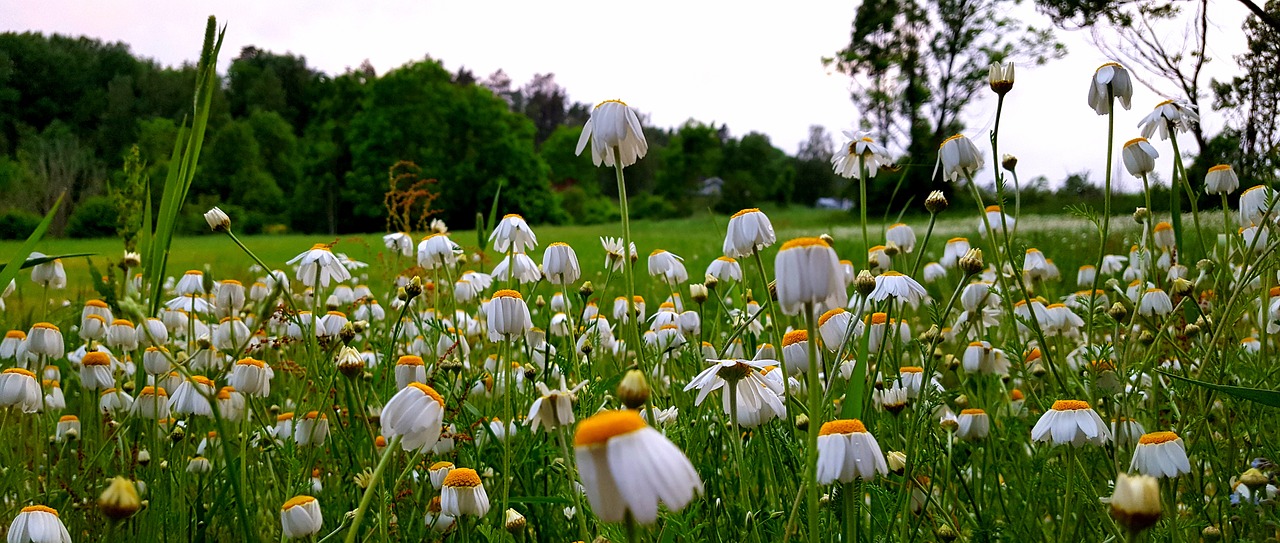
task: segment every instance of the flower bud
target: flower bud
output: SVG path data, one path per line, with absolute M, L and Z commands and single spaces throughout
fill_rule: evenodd
M 830 247 L 834 247 L 834 239 L 829 233 L 824 233 L 818 236 L 824 243 Z
M 958 264 L 959 268 L 968 276 L 974 275 L 980 273 L 985 266 L 981 249 L 975 248 L 971 248 L 959 259 Z
M 900 451 L 890 451 L 886 456 L 886 460 L 889 470 L 897 474 L 902 474 L 906 466 L 906 454 Z
M 526 518 L 514 509 L 508 508 L 505 513 L 505 529 L 510 533 L 514 535 L 518 534 L 524 531 L 526 524 Z
M 591 296 L 594 292 L 594 288 L 591 281 L 585 281 L 581 286 L 579 290 L 579 294 L 582 299 L 585 300 Z
M 804 414 L 800 414 L 796 416 L 795 421 L 796 428 L 801 431 L 807 431 L 809 427 L 810 421 L 808 416 Z
M 895 243 L 891 241 L 887 241 L 884 247 L 884 251 L 885 255 L 891 258 L 895 256 L 901 252 L 899 246 Z
M 126 252 L 122 260 L 121 264 L 128 268 L 138 268 L 141 264 L 141 257 L 139 253 L 135 252 Z
M 1220 529 L 1215 526 L 1210 525 L 1205 527 L 1202 531 L 1202 539 L 1208 543 L 1213 543 L 1222 540 L 1222 533 Z
M 99 496 L 97 505 L 103 514 L 114 521 L 121 521 L 135 514 L 141 508 L 141 501 L 135 484 L 121 476 L 117 476 L 111 480 L 110 484 Z
M 709 295 L 708 288 L 703 284 L 694 283 L 689 285 L 691 299 L 698 304 L 702 304 L 708 299 Z
M 546 306 L 547 303 L 543 295 L 540 294 L 536 297 L 534 305 L 540 309 Z
M 719 279 L 712 275 L 706 274 L 704 278 L 704 282 L 703 285 L 709 290 L 714 290 L 718 285 Z
M 1132 476 L 1121 473 L 1117 477 L 1110 505 L 1111 516 L 1132 533 L 1138 533 L 1155 524 L 1161 516 L 1161 510 L 1158 480 L 1145 474 Z
M 1108 315 L 1114 320 L 1118 322 L 1123 322 L 1128 317 L 1128 310 L 1121 302 L 1116 302 L 1107 310 Z
M 1009 92 L 1013 87 L 1014 83 L 1014 64 L 993 62 L 989 68 L 989 84 L 992 90 L 999 95 L 1003 96 Z
M 778 299 L 776 280 L 769 282 L 767 286 L 768 289 L 769 299 L 776 303 Z
M 861 270 L 854 280 L 856 291 L 863 296 L 867 296 L 874 290 L 876 285 L 874 277 L 866 270 Z
M 1004 169 L 1010 172 L 1015 172 L 1018 161 L 1017 157 L 1010 154 L 1005 154 L 1002 159 L 1001 164 Z
M 1186 296 L 1191 294 L 1194 286 L 1190 281 L 1180 277 L 1173 280 L 1170 290 L 1170 294 L 1177 296 Z
M 940 213 L 948 208 L 949 203 L 943 192 L 935 190 L 928 195 L 924 203 L 926 209 L 932 214 Z
M 204 218 L 211 229 L 215 232 L 229 232 L 231 224 L 229 216 L 217 206 L 204 213 Z
M 619 398 L 625 406 L 631 409 L 638 409 L 647 403 L 650 397 L 650 388 L 644 373 L 638 370 L 629 370 L 624 376 L 617 389 L 617 394 Z
M 414 276 L 410 281 L 408 285 L 405 286 L 405 291 L 408 301 L 422 294 L 424 288 L 422 280 L 419 276 Z
M 1137 207 L 1133 215 L 1133 220 L 1139 224 L 1143 224 L 1150 220 L 1150 211 L 1145 207 Z
M 1239 478 L 1239 482 L 1252 490 L 1256 490 L 1267 484 L 1269 481 L 1268 477 L 1262 473 L 1258 468 L 1250 468 L 1243 473 Z
M 954 529 L 948 524 L 941 524 L 934 533 L 940 541 L 947 542 L 953 541 L 957 539 L 958 535 Z

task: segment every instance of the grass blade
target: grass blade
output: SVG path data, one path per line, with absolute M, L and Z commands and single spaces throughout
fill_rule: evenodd
M 1280 408 L 1280 391 L 1276 390 L 1259 389 L 1217 384 L 1191 379 L 1165 372 L 1159 372 L 1165 375 L 1181 381 L 1189 383 L 1241 399 L 1268 406 Z
M 65 197 L 65 191 L 57 200 L 43 219 L 19 249 L 12 259 L 0 270 L 0 290 L 6 288 L 9 283 L 14 280 L 21 269 L 41 263 L 39 262 L 28 264 L 28 257 L 34 251 L 35 247 L 45 234 Z

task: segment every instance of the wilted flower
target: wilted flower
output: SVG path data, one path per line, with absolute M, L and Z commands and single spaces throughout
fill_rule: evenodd
M 1111 113 L 1112 99 L 1118 99 L 1124 109 L 1129 110 L 1133 91 L 1132 81 L 1128 70 L 1117 63 L 1112 62 L 1101 65 L 1095 72 L 1090 84 L 1088 95 L 1088 104 L 1099 115 L 1106 115 Z
M 230 231 L 231 221 L 228 215 L 218 207 L 214 207 L 204 214 L 204 218 L 211 229 L 215 232 L 225 232 Z
M 590 140 L 592 151 L 592 158 L 595 165 L 615 166 L 615 152 L 623 167 L 630 166 L 647 154 L 648 146 L 636 110 L 620 100 L 607 100 L 596 105 L 582 131 L 575 153 L 580 155 Z
M 938 155 L 938 161 L 935 167 L 935 173 L 940 167 L 945 180 L 954 182 L 962 176 L 967 177 L 974 175 L 983 165 L 983 158 L 980 152 L 970 139 L 963 135 L 958 134 L 948 138 L 941 144 Z
M 1199 122 L 1199 117 L 1192 105 L 1171 100 L 1165 100 L 1157 105 L 1152 112 L 1138 123 L 1142 137 L 1150 138 L 1158 132 L 1161 140 L 1169 139 L 1171 129 L 1186 132 L 1190 130 L 1191 124 Z

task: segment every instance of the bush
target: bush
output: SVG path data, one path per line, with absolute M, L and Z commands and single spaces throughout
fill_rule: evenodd
M 12 209 L 0 212 L 0 239 L 26 239 L 37 227 L 42 219 L 39 215 L 23 210 Z
M 597 195 L 590 194 L 579 186 L 574 186 L 560 192 L 561 207 L 572 220 L 573 224 L 588 225 L 600 224 L 617 220 L 619 216 L 617 205 L 607 198 Z
M 119 214 L 115 205 L 110 198 L 103 196 L 96 196 L 87 199 L 80 203 L 72 212 L 68 220 L 66 235 L 73 238 L 99 238 L 117 236 L 118 226 L 117 218 Z
M 676 206 L 661 197 L 651 194 L 641 194 L 633 197 L 629 198 L 629 204 L 631 217 L 637 219 L 656 219 L 671 218 L 681 216 Z

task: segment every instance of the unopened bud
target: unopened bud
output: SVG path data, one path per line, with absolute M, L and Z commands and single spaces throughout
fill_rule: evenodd
M 1158 479 L 1144 475 L 1129 475 L 1121 473 L 1116 478 L 1115 489 L 1110 504 L 1110 512 L 1120 525 L 1125 526 L 1131 533 L 1135 534 L 1152 526 L 1158 521 L 1161 515 L 1161 509 Z
M 900 253 L 900 249 L 897 244 L 891 241 L 887 241 L 884 247 L 884 254 L 891 258 Z
M 801 431 L 807 431 L 809 427 L 810 421 L 808 416 L 804 414 L 800 414 L 796 416 L 795 423 L 796 428 Z
M 1141 345 L 1145 346 L 1149 346 L 1153 344 L 1155 340 L 1155 334 L 1149 330 L 1143 330 L 1138 339 Z
M 689 286 L 691 299 L 698 304 L 702 304 L 708 299 L 709 295 L 708 288 L 703 284 L 694 283 Z
M 767 286 L 768 288 L 769 299 L 775 302 L 779 299 L 778 298 L 776 280 L 769 282 Z
M 541 308 L 545 307 L 547 303 L 543 295 L 539 294 L 535 300 L 535 305 L 537 308 Z
M 904 452 L 898 451 L 890 451 L 888 455 L 886 455 L 886 460 L 889 470 L 897 474 L 902 474 L 906 466 L 906 456 Z
M 1117 322 L 1123 322 L 1128 317 L 1128 310 L 1121 302 L 1114 302 L 1107 312 L 1110 317 Z
M 1137 207 L 1133 215 L 1133 219 L 1136 223 L 1143 224 L 1149 220 L 1150 220 L 1150 213 L 1147 207 Z
M 421 278 L 416 276 L 411 279 L 409 283 L 405 288 L 407 299 L 412 299 L 422 294 L 423 290 L 423 284 Z
M 824 243 L 830 247 L 834 247 L 834 239 L 831 235 L 827 233 L 822 233 L 819 237 Z
M 1016 157 L 1010 154 L 1005 154 L 1002 159 L 1001 164 L 1004 169 L 1011 172 L 1015 171 L 1018 161 Z
M 1192 293 L 1194 285 L 1188 280 L 1179 277 L 1173 280 L 1170 291 L 1171 294 L 1175 296 L 1186 296 Z
M 1222 540 L 1222 533 L 1220 529 L 1213 525 L 1207 526 L 1202 530 L 1202 537 L 1205 542 L 1212 543 Z
M 101 512 L 113 521 L 121 521 L 135 514 L 141 508 L 141 501 L 135 484 L 121 476 L 114 477 L 108 487 L 100 494 L 97 504 Z
M 526 523 L 525 517 L 514 509 L 508 508 L 505 513 L 505 529 L 513 535 L 521 533 L 525 529 Z
M 975 248 L 971 248 L 959 259 L 958 264 L 959 268 L 967 275 L 971 276 L 980 273 L 985 266 L 981 249 Z
M 924 203 L 926 209 L 932 214 L 940 213 L 948 208 L 949 202 L 942 191 L 935 190 L 928 195 Z
M 868 270 L 862 270 L 857 275 L 854 282 L 856 291 L 863 296 L 868 296 L 871 292 L 875 290 L 876 284 L 875 279 Z
M 204 218 L 211 229 L 215 232 L 226 232 L 230 231 L 231 221 L 228 215 L 218 207 L 214 207 L 204 214 Z
M 584 300 L 588 298 L 594 293 L 594 289 L 593 285 L 591 281 L 586 281 L 580 286 L 579 293 L 580 297 Z
M 1267 484 L 1269 481 L 1268 477 L 1256 468 L 1250 468 L 1243 473 L 1239 478 L 1239 482 L 1252 490 L 1256 490 Z
M 1185 326 L 1183 332 L 1185 336 L 1192 337 L 1198 335 L 1201 330 L 1199 326 L 1194 323 L 1190 323 Z
M 709 290 L 714 290 L 718 285 L 719 279 L 712 275 L 706 274 L 704 278 L 704 282 L 703 285 Z
M 619 398 L 625 406 L 631 409 L 637 409 L 646 404 L 650 397 L 650 388 L 644 373 L 638 370 L 629 370 L 624 376 L 617 389 L 617 394 Z
M 355 339 L 356 335 L 355 327 L 349 322 L 346 322 L 339 331 L 339 337 L 344 345 L 348 345 Z
M 1196 267 L 1198 271 L 1207 274 L 1212 274 L 1215 270 L 1216 265 L 1212 260 L 1206 259 L 1202 259 L 1197 262 Z

